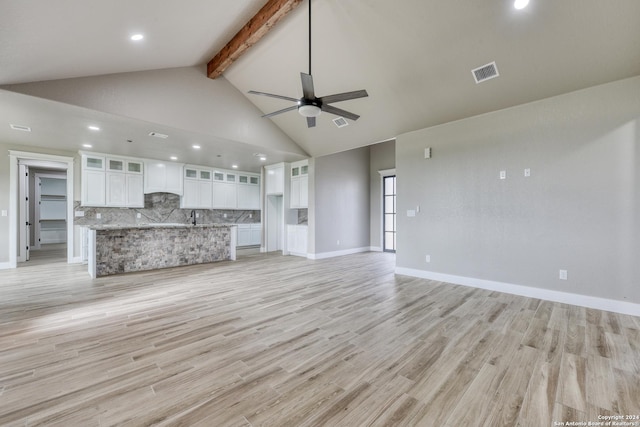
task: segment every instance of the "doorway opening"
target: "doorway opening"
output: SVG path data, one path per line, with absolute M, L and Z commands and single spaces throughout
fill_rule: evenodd
M 9 247 L 9 268 L 16 268 L 19 263 L 26 263 L 32 256 L 31 250 L 37 247 L 41 248 L 43 232 L 48 242 L 56 246 L 46 246 L 47 250 L 40 261 L 56 262 L 60 258 L 69 263 L 74 263 L 73 193 L 74 158 L 61 156 L 9 150 L 10 166 Z M 44 224 L 35 224 L 42 219 L 41 206 L 42 198 L 37 201 L 35 171 L 42 175 L 52 175 L 56 181 L 45 183 L 45 200 Z M 41 242 L 35 242 L 38 234 Z
M 266 198 L 266 210 L 265 215 L 266 225 L 265 248 L 266 252 L 281 251 L 284 249 L 284 239 L 283 234 L 284 230 L 283 207 L 283 195 L 268 195 Z
M 383 250 L 386 252 L 396 253 L 396 180 L 396 175 L 383 176 Z

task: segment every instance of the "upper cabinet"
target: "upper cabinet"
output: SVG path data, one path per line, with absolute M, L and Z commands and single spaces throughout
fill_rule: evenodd
M 290 186 L 290 208 L 308 208 L 308 160 L 304 160 L 302 161 L 291 163 Z
M 284 194 L 284 163 L 278 163 L 280 164 L 270 165 L 265 167 L 266 172 L 265 177 L 266 182 L 265 185 L 265 192 L 267 195 L 274 194 Z
M 237 205 L 238 209 L 256 210 L 260 210 L 260 177 L 257 175 L 253 175 L 240 173 L 238 176 L 237 195 Z
M 144 207 L 143 182 L 142 176 L 143 166 L 142 160 L 83 153 L 82 158 L 81 201 L 82 206 L 109 207 Z
M 148 159 L 144 161 L 144 193 L 164 192 L 176 194 L 182 196 L 183 192 L 183 164 Z
M 213 205 L 212 200 L 212 181 L 213 171 L 210 169 L 188 165 L 184 167 L 184 173 L 183 194 L 181 198 L 181 208 L 196 208 L 211 209 Z

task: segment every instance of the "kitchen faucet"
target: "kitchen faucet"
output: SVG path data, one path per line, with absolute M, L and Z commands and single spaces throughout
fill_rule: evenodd
M 196 226 L 196 214 L 195 210 L 192 210 L 190 215 L 192 219 L 192 225 Z

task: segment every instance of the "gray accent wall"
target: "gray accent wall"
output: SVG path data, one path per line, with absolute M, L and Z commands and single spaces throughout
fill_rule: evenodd
M 309 225 L 310 226 L 309 251 L 313 254 L 327 253 L 359 248 L 369 247 L 369 208 L 370 204 L 369 193 L 369 148 L 365 147 L 335 154 L 314 158 L 310 165 L 310 175 L 314 177 L 310 182 Z
M 475 117 L 400 135 L 396 141 L 396 158 L 398 205 L 397 267 L 493 281 L 636 303 L 640 301 L 640 77 L 635 77 Z M 568 280 L 559 280 L 559 269 L 568 270 Z M 424 159 L 425 147 L 432 147 L 432 159 Z M 411 218 L 406 213 L 420 206 L 420 210 Z M 530 169 L 530 177 L 524 177 L 524 169 Z M 507 179 L 498 178 L 504 169 Z M 425 255 L 430 255 L 431 263 L 426 262 Z

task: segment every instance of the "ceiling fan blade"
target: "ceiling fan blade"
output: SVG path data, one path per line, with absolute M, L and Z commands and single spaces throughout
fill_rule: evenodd
M 321 98 L 322 102 L 327 104 L 337 102 L 365 97 L 369 96 L 366 90 L 359 90 L 357 91 L 348 92 L 325 96 Z
M 307 117 L 307 122 L 308 128 L 315 127 L 316 125 L 316 117 Z
M 356 120 L 360 117 L 359 115 L 349 112 L 345 110 L 334 107 L 323 103 L 321 107 L 321 110 L 325 112 L 350 119 L 355 121 Z
M 265 96 L 275 98 L 292 101 L 297 103 L 299 100 L 297 99 L 285 96 L 255 91 L 251 90 L 247 92 L 250 94 Z
M 295 106 L 288 107 L 271 113 L 263 115 L 262 117 L 265 118 L 271 117 L 279 114 L 294 110 L 298 109 L 298 105 L 293 105 Z
M 301 77 L 303 93 L 303 97 L 306 99 L 314 99 L 315 97 L 314 91 L 313 80 L 312 76 L 310 74 L 306 74 L 301 72 Z

